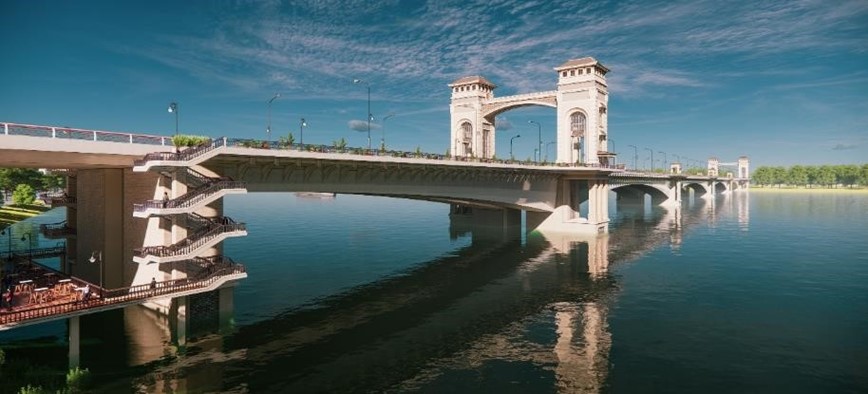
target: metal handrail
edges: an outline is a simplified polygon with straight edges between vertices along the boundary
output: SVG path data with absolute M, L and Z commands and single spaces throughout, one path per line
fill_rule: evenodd
M 146 154 L 143 159 L 133 161 L 135 166 L 141 166 L 146 164 L 151 161 L 177 161 L 182 162 L 191 160 L 217 148 L 225 145 L 225 138 L 220 138 L 214 139 L 200 145 L 177 152 L 157 152 Z
M 68 225 L 66 221 L 61 221 L 63 222 L 48 224 L 40 224 L 40 232 L 46 237 L 55 237 L 67 235 L 74 235 L 76 232 L 76 230 Z
M 181 255 L 189 253 L 213 239 L 224 233 L 236 231 L 246 231 L 246 225 L 242 223 L 231 223 L 229 224 L 222 224 L 206 230 L 198 234 L 191 235 L 175 244 L 167 246 L 154 246 L 134 249 L 134 255 L 137 257 L 144 257 L 148 256 L 159 257 L 169 257 Z
M 237 181 L 218 181 L 204 188 L 193 190 L 175 199 L 169 200 L 149 200 L 144 203 L 138 204 L 133 204 L 133 208 L 135 212 L 141 212 L 150 209 L 186 208 L 195 205 L 200 201 L 215 193 L 225 189 L 241 189 L 246 188 L 246 183 Z
M 13 258 L 17 256 L 26 257 L 26 256 L 41 257 L 47 257 L 54 256 L 66 253 L 66 246 L 56 246 L 53 247 L 30 249 L 22 251 L 12 251 L 0 252 L 0 257 L 7 259 Z
M 1 122 L 3 128 L 2 135 L 18 135 L 38 137 L 44 137 L 68 140 L 80 140 L 110 142 L 116 142 L 136 144 L 159 145 L 164 146 L 171 145 L 171 137 L 144 134 L 126 133 L 81 129 L 66 127 L 46 126 Z

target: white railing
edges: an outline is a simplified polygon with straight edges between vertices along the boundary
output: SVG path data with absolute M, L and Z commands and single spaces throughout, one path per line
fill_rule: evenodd
M 115 142 L 135 144 L 168 146 L 172 146 L 171 137 L 155 135 L 127 133 L 81 129 L 65 127 L 47 126 L 34 125 L 11 123 L 3 123 L 3 135 L 15 135 L 52 138 L 67 140 L 79 140 L 109 142 Z

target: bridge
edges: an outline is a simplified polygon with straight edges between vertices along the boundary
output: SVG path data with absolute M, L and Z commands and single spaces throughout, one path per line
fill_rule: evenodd
M 84 309 L 76 305 L 52 306 L 51 312 L 0 316 L 0 330 L 60 318 L 70 318 L 71 330 L 77 332 L 79 314 L 140 303 L 169 317 L 178 328 L 177 341 L 183 346 L 193 294 L 218 290 L 221 316 L 231 316 L 233 286 L 247 275 L 242 265 L 232 262 L 230 267 L 202 276 L 196 261 L 232 261 L 222 254 L 222 241 L 247 234 L 246 225 L 223 215 L 223 196 L 253 192 L 320 192 L 382 196 L 450 203 L 452 217 L 508 232 L 520 229 L 524 211 L 528 230 L 593 236 L 608 233 L 608 191 L 616 192 L 619 204 L 639 203 L 648 194 L 654 204 L 679 207 L 684 191 L 708 197 L 720 190 L 746 190 L 747 159 L 739 160 L 739 177 L 718 177 L 718 162 L 710 160 L 708 176 L 683 175 L 675 162 L 669 174 L 630 173 L 613 163 L 614 154 L 607 151 L 606 68 L 591 58 L 572 60 L 555 69 L 559 76 L 558 90 L 497 98 L 493 96 L 494 85 L 481 77 L 462 78 L 453 83 L 451 153 L 447 155 L 283 143 L 275 141 L 261 142 L 225 137 L 211 139 L 193 147 L 174 148 L 170 137 L 153 135 L 9 123 L 0 123 L 0 166 L 65 169 L 68 174 L 67 191 L 50 201 L 68 207 L 66 221 L 44 226 L 42 234 L 55 238 L 76 238 L 67 244 L 61 258 L 61 272 L 85 283 L 94 284 L 120 302 L 102 298 Z M 504 111 L 527 105 L 555 106 L 558 116 L 558 157 L 555 163 L 532 163 L 494 159 L 494 116 Z M 71 360 L 78 360 L 77 340 L 71 342 Z M 100 264 L 78 264 L 89 260 Z

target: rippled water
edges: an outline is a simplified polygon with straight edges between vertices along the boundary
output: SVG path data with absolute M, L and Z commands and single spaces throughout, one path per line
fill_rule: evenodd
M 200 332 L 181 356 L 170 344 L 165 322 L 136 307 L 81 319 L 85 337 L 81 361 L 95 372 L 101 391 L 289 392 L 866 392 L 868 383 L 868 194 L 755 192 L 706 202 L 698 201 L 677 210 L 630 208 L 611 213 L 613 220 L 609 236 L 591 239 L 535 233 L 512 240 L 450 223 L 446 205 L 406 200 L 341 195 L 334 199 L 307 199 L 288 194 L 250 194 L 226 199 L 226 213 L 249 224 L 249 237 L 227 241 L 225 252 L 248 267 L 249 277 L 235 290 L 236 331 L 223 335 Z M 11 356 L 32 358 L 48 364 L 63 364 L 65 325 L 61 322 L 23 333 L 0 333 L 0 345 L 13 348 Z M 20 342 L 24 337 L 45 336 L 40 346 Z

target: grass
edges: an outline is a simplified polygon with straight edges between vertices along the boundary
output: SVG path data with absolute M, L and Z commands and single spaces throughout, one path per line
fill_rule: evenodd
M 13 224 L 25 219 L 36 216 L 51 209 L 52 208 L 44 205 L 7 205 L 3 206 L 0 206 L 0 229 L 4 229 Z
M 868 188 L 852 188 L 840 187 L 836 188 L 816 187 L 812 188 L 800 187 L 760 187 L 751 185 L 749 190 L 752 192 L 762 192 L 785 193 L 837 193 L 868 194 Z

